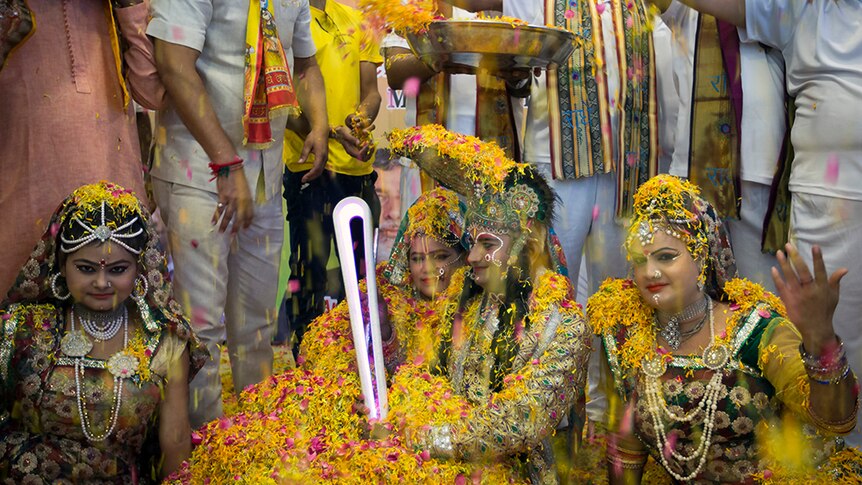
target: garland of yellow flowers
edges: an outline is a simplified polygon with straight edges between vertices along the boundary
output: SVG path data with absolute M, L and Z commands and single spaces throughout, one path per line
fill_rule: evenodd
M 595 333 L 599 335 L 614 333 L 621 328 L 626 328 L 627 340 L 618 345 L 616 356 L 623 374 L 622 378 L 631 377 L 637 374 L 643 362 L 658 353 L 653 309 L 644 302 L 638 289 L 630 279 L 608 279 L 601 286 L 598 292 L 588 299 L 587 311 L 588 317 Z M 786 311 L 781 300 L 758 284 L 745 279 L 737 278 L 726 282 L 724 290 L 732 303 L 730 308 L 733 313 L 727 320 L 726 329 L 722 334 L 716 336 L 716 343 L 728 345 L 742 319 L 752 311 L 759 302 L 765 302 L 782 316 L 786 315 Z
M 130 213 L 137 214 L 141 213 L 140 203 L 130 190 L 106 181 L 102 181 L 97 184 L 85 185 L 75 190 L 72 195 L 72 201 L 76 205 L 70 217 L 82 217 L 87 213 L 99 210 L 103 202 L 119 214 L 118 221 Z M 116 227 L 116 221 L 105 221 L 111 227 Z
M 429 237 L 440 242 L 445 242 L 450 231 L 450 218 L 449 211 L 459 211 L 459 200 L 456 194 L 451 191 L 437 190 L 434 196 L 427 196 L 420 199 L 409 208 L 407 213 L 410 223 L 404 234 L 404 241 L 412 241 L 418 235 Z
M 451 426 L 456 432 L 476 424 L 464 422 L 473 405 L 455 393 L 450 382 L 445 378 L 431 375 L 428 371 L 429 366 L 414 366 L 403 368 L 396 377 L 390 391 L 389 401 L 390 409 L 389 420 L 406 434 L 407 442 L 420 442 L 428 426 Z M 580 317 L 580 311 L 577 305 L 567 298 L 571 291 L 569 280 L 558 273 L 547 271 L 537 279 L 529 304 L 529 317 L 535 320 L 537 315 L 546 315 L 555 305 L 563 316 Z M 526 379 L 533 373 L 542 369 L 542 363 L 534 363 L 521 372 L 509 375 L 504 379 L 505 387 L 493 396 L 490 406 L 499 401 L 510 400 L 527 392 Z M 445 297 L 446 308 L 437 310 L 435 317 L 443 320 L 438 326 L 451 324 L 452 315 L 456 309 L 464 285 L 467 268 L 454 273 Z M 475 298 L 468 306 L 464 316 L 464 322 L 474 322 L 478 317 L 480 298 Z M 467 324 L 464 329 L 472 329 L 473 325 Z M 476 329 L 481 332 L 481 324 Z
M 365 20 L 374 29 L 382 31 L 390 29 L 400 33 L 413 32 L 420 33 L 426 31 L 430 22 L 443 18 L 437 13 L 437 4 L 435 0 L 407 0 L 403 2 L 399 0 L 359 0 L 358 5 L 365 15 Z
M 361 401 L 352 344 L 342 327 L 349 331 L 349 321 L 330 325 L 324 331 L 316 330 L 326 321 L 322 318 L 312 326 L 318 338 L 330 339 L 326 345 L 313 344 L 308 333 L 303 343 L 303 352 L 309 359 L 303 364 L 312 368 L 290 370 L 243 391 L 238 401 L 239 412 L 210 423 L 194 434 L 193 439 L 197 446 L 190 461 L 166 481 L 173 484 L 201 483 L 208 478 L 214 483 L 317 483 L 323 481 L 335 483 L 394 483 L 406 481 L 413 483 L 456 483 L 471 477 L 484 484 L 514 483 L 512 471 L 503 465 L 437 462 L 425 454 L 408 450 L 397 436 L 383 441 L 364 440 L 366 422 L 355 405 Z M 402 303 L 395 302 L 389 309 L 394 321 L 400 321 L 392 312 L 401 313 L 410 303 L 402 297 Z M 413 375 L 409 363 L 395 377 L 393 387 Z M 381 292 L 394 296 L 392 285 L 380 284 Z M 319 350 L 326 353 L 324 359 L 313 353 Z M 337 307 L 329 316 L 339 315 Z M 341 354 L 350 355 L 349 363 Z M 428 324 L 426 333 L 434 329 Z
M 391 153 L 401 156 L 412 157 L 427 149 L 434 149 L 438 155 L 456 161 L 467 180 L 472 185 L 479 184 L 496 193 L 504 191 L 504 182 L 511 173 L 516 170 L 523 174 L 529 164 L 516 162 L 506 157 L 505 152 L 494 142 L 485 142 L 475 137 L 450 132 L 437 123 L 402 129 L 396 129 L 388 134 Z

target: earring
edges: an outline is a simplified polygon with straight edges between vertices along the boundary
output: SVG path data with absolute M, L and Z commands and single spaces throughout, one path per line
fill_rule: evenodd
M 703 292 L 705 286 L 703 281 L 699 278 L 697 282 L 697 287 L 699 292 Z
M 655 270 L 655 272 L 653 275 L 653 279 L 657 280 L 661 278 L 662 276 L 662 274 L 660 270 Z
M 144 300 L 148 292 L 148 284 L 147 280 L 143 275 L 139 275 L 136 279 L 135 287 L 132 293 L 132 298 L 136 300 Z
M 52 292 L 56 299 L 63 301 L 68 299 L 71 295 L 67 288 L 67 295 L 61 295 L 58 289 L 57 283 L 57 279 L 61 276 L 60 273 L 55 273 L 51 278 L 51 288 Z

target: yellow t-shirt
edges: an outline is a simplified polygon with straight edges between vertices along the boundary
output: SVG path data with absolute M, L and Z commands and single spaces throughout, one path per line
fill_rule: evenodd
M 312 18 L 311 27 L 312 37 L 317 49 L 316 60 L 324 77 L 328 116 L 331 126 L 341 125 L 347 117 L 355 112 L 360 102 L 360 62 L 368 62 L 378 65 L 382 63 L 378 42 L 368 33 L 370 29 L 362 27 L 362 18 L 359 11 L 331 0 L 326 1 L 325 12 L 310 6 Z M 372 161 L 362 162 L 347 154 L 340 142 L 329 138 L 329 156 L 326 168 L 332 172 L 349 175 L 366 175 L 372 173 Z M 290 130 L 286 130 L 283 157 L 289 171 L 298 172 L 311 169 L 312 163 L 297 164 L 304 140 Z

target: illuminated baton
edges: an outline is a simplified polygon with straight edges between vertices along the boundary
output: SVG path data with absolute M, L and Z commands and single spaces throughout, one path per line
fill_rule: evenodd
M 347 197 L 339 202 L 334 209 L 333 214 L 334 229 L 347 300 L 362 392 L 366 406 L 370 410 L 369 418 L 382 420 L 386 418 L 388 406 L 385 369 L 383 359 L 382 339 L 381 337 L 376 284 L 375 258 L 373 254 L 371 212 L 366 202 L 357 197 Z M 355 264 L 350 223 L 356 217 L 360 218 L 363 224 L 368 309 L 370 320 L 371 337 L 375 371 L 374 380 L 377 384 L 377 403 L 375 403 L 374 389 L 367 351 L 367 340 L 364 329 L 357 274 Z

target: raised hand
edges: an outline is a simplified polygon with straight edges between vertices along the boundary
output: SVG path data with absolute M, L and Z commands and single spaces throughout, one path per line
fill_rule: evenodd
M 779 294 L 786 307 L 788 317 L 802 335 L 806 350 L 813 354 L 820 354 L 823 348 L 834 345 L 835 335 L 832 324 L 833 315 L 839 300 L 840 281 L 849 271 L 845 268 L 841 268 L 827 276 L 820 246 L 812 246 L 813 275 L 794 245 L 788 243 L 785 247 L 786 252 L 778 251 L 777 256 L 781 271 L 773 266 L 772 276 Z

